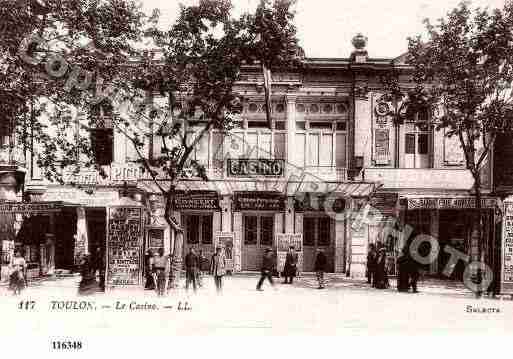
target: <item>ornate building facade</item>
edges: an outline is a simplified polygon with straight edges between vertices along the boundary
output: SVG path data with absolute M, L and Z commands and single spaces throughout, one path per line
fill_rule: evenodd
M 396 273 L 395 260 L 399 251 L 396 238 L 384 235 L 383 227 L 393 222 L 394 228 L 413 227 L 416 233 L 427 233 L 439 239 L 441 244 L 453 246 L 471 255 L 477 240 L 468 225 L 468 211 L 475 207 L 470 193 L 473 184 L 457 141 L 434 129 L 432 113 L 419 113 L 403 124 L 393 123 L 391 114 L 393 104 L 383 100 L 383 76 L 394 71 L 399 72 L 403 87 L 410 87 L 408 68 L 401 57 L 394 59 L 369 58 L 365 49 L 367 40 L 359 34 L 353 41 L 355 49 L 349 58 L 307 59 L 302 70 L 272 74 L 272 124 L 266 122 L 262 73 L 260 67 L 247 66 L 236 89 L 245 98 L 243 112 L 235 129 L 228 136 L 213 129 L 200 142 L 193 157 L 206 166 L 209 180 L 191 179 L 180 181 L 174 216 L 177 228 L 169 228 L 163 217 L 163 199 L 157 186 L 134 162 L 136 153 L 122 134 L 106 127 L 108 144 L 102 151 L 107 154 L 104 179 L 96 172 L 84 172 L 69 178 L 66 185 L 50 184 L 42 178 L 36 165 L 29 166 L 23 182 L 23 191 L 30 202 L 23 208 L 6 207 L 3 213 L 36 217 L 38 229 L 19 230 L 15 242 L 28 248 L 33 255 L 29 260 L 45 275 L 50 267 L 72 269 L 78 252 L 108 251 L 108 207 L 121 204 L 145 208 L 142 249 L 135 255 L 141 257 L 144 250 L 162 248 L 169 254 L 176 236 L 184 236 L 184 254 L 191 245 L 209 256 L 218 245 L 225 248 L 233 272 L 258 270 L 264 249 L 273 248 L 279 257 L 281 250 L 292 244 L 299 250 L 301 271 L 313 271 L 316 252 L 321 249 L 327 254 L 330 271 L 356 277 L 365 276 L 366 255 L 369 243 L 382 241 L 389 255 L 389 272 Z M 492 182 L 488 165 L 483 172 L 484 205 L 487 209 L 485 236 L 494 236 L 495 198 L 490 195 Z M 356 226 L 355 210 L 369 203 L 381 215 Z M 20 179 L 14 181 L 10 171 L 0 193 L 10 193 L 9 200 L 21 198 Z M 436 276 L 447 265 L 447 258 L 439 255 L 425 269 Z M 155 137 L 147 149 L 156 154 L 162 149 Z M 186 129 L 194 133 L 197 120 L 190 120 Z M 80 189 L 70 182 L 83 184 Z M 47 263 L 51 252 L 53 263 Z

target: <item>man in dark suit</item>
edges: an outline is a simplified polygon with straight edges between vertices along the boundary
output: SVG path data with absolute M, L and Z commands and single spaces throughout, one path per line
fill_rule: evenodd
M 267 248 L 263 257 L 261 269 L 261 276 L 258 282 L 256 289 L 260 291 L 264 290 L 261 288 L 264 281 L 267 278 L 272 286 L 274 286 L 274 281 L 273 283 L 272 275 L 274 268 L 274 261 L 272 255 L 272 250 L 269 248 Z
M 189 252 L 186 256 L 185 258 L 186 276 L 186 290 L 188 290 L 191 281 L 193 285 L 193 289 L 196 293 L 197 287 L 196 280 L 198 268 L 198 259 L 194 251 L 194 247 L 190 247 Z
M 296 275 L 298 258 L 298 254 L 297 254 L 294 249 L 294 245 L 289 247 L 289 252 L 287 253 L 285 262 L 284 266 L 283 275 L 285 278 L 284 284 L 293 283 L 293 279 Z
M 327 265 L 327 258 L 322 249 L 318 249 L 318 253 L 317 254 L 314 268 L 316 272 L 317 276 L 318 284 L 319 284 L 318 289 L 322 289 L 325 287 L 324 276 L 324 272 L 326 271 Z

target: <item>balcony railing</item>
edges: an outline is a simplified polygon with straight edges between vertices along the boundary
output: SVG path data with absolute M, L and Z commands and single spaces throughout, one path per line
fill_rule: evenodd
M 24 166 L 26 161 L 23 152 L 23 150 L 17 147 L 3 146 L 0 149 L 0 165 L 19 166 Z

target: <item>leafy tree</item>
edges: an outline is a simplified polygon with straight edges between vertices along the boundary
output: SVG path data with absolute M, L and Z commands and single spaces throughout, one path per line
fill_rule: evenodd
M 7 32 L 0 40 L 2 72 L 5 76 L 0 81 L 1 98 L 5 117 L 13 126 L 22 140 L 29 148 L 31 140 L 37 140 L 37 160 L 47 179 L 63 182 L 66 173 L 93 166 L 102 173 L 105 168 L 98 147 L 99 135 L 108 130 L 119 131 L 131 142 L 137 154 L 137 161 L 148 173 L 164 198 L 166 222 L 172 227 L 177 228 L 173 218 L 177 183 L 188 176 L 208 180 L 204 166 L 192 158 L 196 146 L 211 128 L 229 132 L 242 108 L 242 99 L 233 89 L 245 64 L 265 61 L 269 68 L 276 69 L 299 64 L 302 54 L 293 24 L 293 0 L 262 1 L 255 14 L 244 14 L 238 18 L 231 15 L 232 5 L 229 0 L 202 0 L 195 6 L 181 6 L 177 21 L 165 32 L 158 27 L 158 9 L 149 18 L 130 0 L 49 0 L 45 1 L 29 0 L 25 2 L 10 2 L 0 10 Z M 179 234 L 174 243 L 172 264 L 175 274 L 181 269 L 183 237 Z M 189 133 L 186 125 L 189 119 L 201 124 L 193 135 Z M 85 116 L 70 115 L 68 105 L 72 105 Z M 158 153 L 148 150 L 156 141 L 163 147 Z
M 292 9 L 293 1 L 278 0 L 274 2 L 263 1 L 254 14 L 247 13 L 238 18 L 231 16 L 232 4 L 226 0 L 201 0 L 197 6 L 182 7 L 177 20 L 168 31 L 160 31 L 155 28 L 152 34 L 161 56 L 161 60 L 149 58 L 140 76 L 133 81 L 135 87 L 146 91 L 158 92 L 169 100 L 165 106 L 157 106 L 154 102 L 150 111 L 146 111 L 148 125 L 156 128 L 154 135 L 159 137 L 163 147 L 162 154 L 155 158 L 149 158 L 141 150 L 144 145 L 137 131 L 122 130 L 138 150 L 140 161 L 149 172 L 165 199 L 165 217 L 169 225 L 173 225 L 172 216 L 174 211 L 177 184 L 182 178 L 193 176 L 209 180 L 204 166 L 191 158 L 195 148 L 212 127 L 228 133 L 233 127 L 234 121 L 241 111 L 244 99 L 237 93 L 235 87 L 243 67 L 247 64 L 266 61 L 269 68 L 291 67 L 298 64 L 303 52 L 297 44 L 296 31 L 292 23 L 294 16 Z M 178 274 L 181 267 L 184 236 L 178 235 L 174 242 L 172 261 L 173 272 Z M 184 128 L 192 117 L 201 126 L 191 135 Z M 164 175 L 170 185 L 166 188 L 159 181 L 159 174 Z
M 88 136 L 72 136 L 64 135 L 77 125 L 75 116 L 70 116 L 67 110 L 71 104 L 79 108 L 85 108 L 93 86 L 99 80 L 109 82 L 119 77 L 120 69 L 141 51 L 134 45 L 142 41 L 146 29 L 152 27 L 157 15 L 146 17 L 135 1 L 129 0 L 13 0 L 3 2 L 0 11 L 2 34 L 0 41 L 0 105 L 2 109 L 2 121 L 5 133 L 14 132 L 18 141 L 26 149 L 30 148 L 33 139 L 37 139 L 37 161 L 47 178 L 53 180 L 62 180 L 62 171 L 71 166 L 86 165 L 91 166 L 95 165 Z M 89 123 L 80 123 L 81 130 L 86 131 L 89 127 Z M 11 143 L 11 153 L 15 144 Z
M 513 117 L 511 88 L 513 77 L 513 4 L 509 3 L 502 9 L 479 9 L 471 10 L 469 2 L 463 2 L 434 25 L 425 19 L 428 36 L 427 42 L 423 42 L 420 36 L 409 39 L 408 50 L 408 62 L 414 67 L 414 80 L 425 91 L 427 96 L 440 110 L 437 127 L 446 129 L 448 136 L 457 136 L 464 153 L 466 166 L 473 176 L 474 182 L 473 188 L 476 201 L 477 217 L 475 223 L 479 239 L 478 258 L 484 263 L 482 231 L 481 200 L 481 172 L 498 134 L 511 130 Z

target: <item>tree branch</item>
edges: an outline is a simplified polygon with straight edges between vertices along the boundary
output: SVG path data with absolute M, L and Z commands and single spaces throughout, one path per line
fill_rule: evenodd
M 157 177 L 151 167 L 147 159 L 143 156 L 138 147 L 137 141 L 120 127 L 115 122 L 115 127 L 128 139 L 132 142 L 133 146 L 147 171 L 149 172 L 152 179 L 161 192 L 162 194 L 166 195 L 167 191 L 162 187 L 158 181 Z

